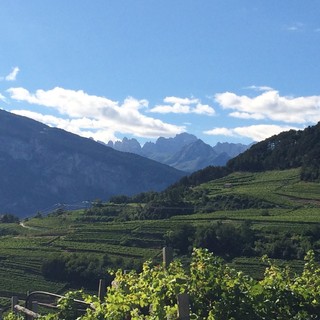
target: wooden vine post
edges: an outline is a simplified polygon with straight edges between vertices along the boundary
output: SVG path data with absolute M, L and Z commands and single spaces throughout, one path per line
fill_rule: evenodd
M 189 295 L 186 293 L 182 294 L 177 295 L 178 310 L 178 319 L 181 320 L 189 320 L 190 318 L 190 310 Z M 170 247 L 164 247 L 163 250 L 163 264 L 165 268 L 167 268 L 173 260 L 173 249 Z
M 99 282 L 98 297 L 100 301 L 103 301 L 105 297 L 106 293 L 106 283 L 105 279 L 100 279 Z
M 16 310 L 15 307 L 18 303 L 18 297 L 16 296 L 12 296 L 11 301 L 11 311 L 15 314 L 16 314 Z
M 178 310 L 178 319 L 181 320 L 189 320 L 190 318 L 190 312 L 189 305 L 190 307 L 189 299 L 189 295 L 186 293 L 182 293 L 184 294 L 180 294 L 177 296 Z
M 166 269 L 169 266 L 173 259 L 173 249 L 170 247 L 164 247 L 163 250 L 163 264 Z
M 33 311 L 29 309 L 18 304 L 18 298 L 17 296 L 13 296 L 11 299 L 11 311 L 15 314 L 19 313 L 19 312 L 24 314 L 26 318 L 26 319 L 31 320 L 35 318 L 39 318 L 41 316 L 36 312 L 38 308 L 37 302 L 32 303 L 32 307 L 36 310 L 34 311 Z

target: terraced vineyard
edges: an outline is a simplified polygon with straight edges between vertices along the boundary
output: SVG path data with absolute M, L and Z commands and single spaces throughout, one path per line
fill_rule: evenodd
M 28 290 L 48 290 L 52 292 L 61 292 L 69 287 L 65 281 L 50 281 L 44 277 L 41 269 L 44 262 L 54 256 L 74 254 L 99 258 L 108 256 L 111 261 L 117 261 L 121 264 L 128 265 L 132 262 L 139 263 L 148 259 L 161 260 L 161 249 L 165 244 L 164 236 L 170 231 L 178 230 L 181 225 L 206 226 L 218 221 L 237 226 L 248 220 L 251 227 L 261 240 L 256 247 L 267 245 L 262 241 L 279 241 L 279 237 L 284 235 L 298 245 L 307 239 L 308 235 L 320 223 L 320 183 L 300 182 L 298 169 L 283 171 L 274 171 L 262 173 L 235 173 L 223 178 L 200 185 L 189 190 L 186 200 L 197 208 L 195 214 L 174 216 L 169 219 L 153 220 L 117 221 L 117 213 L 124 208 L 133 212 L 141 209 L 145 204 L 127 204 L 123 207 L 111 203 L 105 204 L 110 215 L 91 217 L 95 222 L 86 222 L 86 211 L 82 210 L 28 219 L 21 224 L 0 224 L 1 235 L 0 242 L 0 307 L 6 307 L 9 302 L 8 297 L 14 294 L 23 297 Z M 210 201 L 232 195 L 234 199 L 245 196 L 271 205 L 267 208 L 243 208 L 228 210 L 204 210 L 198 200 L 204 195 Z M 229 261 L 233 266 L 259 277 L 263 268 L 260 257 L 241 256 Z M 295 259 L 290 261 L 295 270 L 299 270 L 303 261 Z M 320 249 L 320 239 L 314 239 L 312 244 L 317 253 Z

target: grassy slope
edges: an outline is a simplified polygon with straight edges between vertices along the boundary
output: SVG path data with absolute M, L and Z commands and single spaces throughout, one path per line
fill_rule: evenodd
M 277 205 L 274 209 L 268 209 L 268 216 L 263 209 L 251 209 L 231 211 L 220 211 L 173 217 L 167 220 L 146 221 L 110 222 L 83 223 L 78 220 L 84 213 L 80 211 L 69 212 L 57 217 L 35 218 L 25 222 L 25 226 L 0 224 L 0 228 L 6 228 L 17 234 L 0 237 L 0 297 L 9 296 L 13 294 L 24 295 L 27 290 L 48 290 L 52 292 L 59 292 L 65 288 L 65 283 L 53 283 L 44 279 L 41 274 L 41 264 L 46 258 L 55 253 L 70 253 L 75 252 L 86 255 L 100 256 L 107 254 L 113 259 L 120 258 L 126 260 L 134 259 L 143 260 L 154 258 L 160 260 L 160 250 L 163 245 L 163 234 L 176 228 L 183 221 L 194 225 L 205 224 L 218 220 L 222 220 L 230 223 L 238 223 L 245 220 L 252 221 L 254 229 L 264 234 L 290 231 L 298 233 L 309 226 L 320 222 L 319 206 L 320 200 L 320 184 L 303 182 L 299 181 L 299 168 L 285 171 L 274 171 L 262 173 L 234 173 L 224 178 L 195 187 L 192 193 L 198 193 L 205 192 L 209 199 L 222 194 L 236 194 L 247 195 L 267 201 Z M 261 261 L 257 258 L 251 258 L 239 257 L 234 259 L 233 264 L 246 271 L 250 270 L 252 274 L 261 272 Z M 8 300 L 0 299 L 0 307 L 8 303 Z M 293 261 L 292 265 L 299 266 L 300 262 Z M 232 187 L 226 188 L 226 184 Z

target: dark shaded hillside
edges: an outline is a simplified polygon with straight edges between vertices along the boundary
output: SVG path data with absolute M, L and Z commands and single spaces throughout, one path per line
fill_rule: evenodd
M 279 170 L 302 167 L 301 178 L 305 180 L 318 180 L 320 177 L 319 165 L 320 155 L 320 122 L 316 126 L 312 126 L 305 129 L 297 131 L 293 130 L 281 133 L 256 144 L 242 154 L 232 159 L 228 162 L 227 167 L 233 171 L 254 171 Z
M 1 176 L 0 185 L 0 212 L 8 212 L 23 216 L 29 215 L 57 203 L 71 203 L 99 198 L 106 199 L 115 194 L 121 194 L 132 195 L 140 192 L 153 190 L 159 191 L 181 178 L 183 173 L 170 167 L 134 154 L 123 153 L 95 142 L 90 139 L 83 138 L 59 129 L 49 127 L 36 121 L 0 110 L 0 172 Z

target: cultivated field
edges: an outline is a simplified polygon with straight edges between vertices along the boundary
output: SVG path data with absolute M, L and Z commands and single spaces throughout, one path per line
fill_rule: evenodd
M 21 224 L 0 224 L 0 298 L 0 307 L 5 307 L 9 305 L 9 297 L 13 295 L 24 297 L 27 291 L 40 290 L 45 290 L 58 293 L 68 289 L 67 283 L 45 279 L 41 270 L 43 262 L 55 255 L 76 253 L 81 255 L 100 258 L 106 255 L 112 260 L 124 265 L 129 265 L 149 259 L 161 261 L 161 249 L 165 244 L 163 236 L 170 231 L 174 231 L 182 224 L 190 224 L 194 226 L 205 225 L 220 221 L 238 226 L 245 221 L 250 221 L 251 227 L 261 238 L 267 240 L 285 237 L 300 244 L 308 238 L 308 232 L 318 226 L 320 219 L 320 183 L 308 183 L 299 181 L 299 169 L 281 171 L 274 171 L 262 173 L 234 173 L 222 179 L 216 180 L 193 188 L 191 195 L 204 194 L 211 201 L 217 196 L 228 195 L 240 196 L 244 195 L 264 201 L 272 205 L 269 209 L 255 208 L 232 210 L 205 211 L 200 206 L 195 214 L 174 216 L 169 219 L 155 220 L 117 221 L 115 212 L 119 212 L 119 206 L 109 202 L 110 217 L 89 217 L 93 222 L 85 221 L 85 211 L 64 212 L 57 215 L 52 214 L 46 217 L 31 218 Z M 259 278 L 265 266 L 259 257 L 248 257 L 235 257 L 229 264 Z M 295 270 L 299 270 L 304 261 L 292 258 L 289 262 Z M 144 204 L 126 204 L 125 209 L 133 211 Z M 316 253 L 320 248 L 320 240 L 314 239 L 312 245 Z M 278 263 L 283 263 L 284 259 L 280 259 Z

